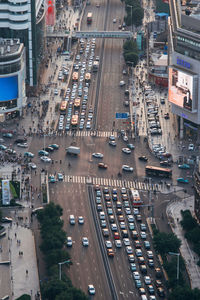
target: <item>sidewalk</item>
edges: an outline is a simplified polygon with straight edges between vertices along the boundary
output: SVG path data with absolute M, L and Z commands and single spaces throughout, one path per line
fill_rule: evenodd
M 180 224 L 180 220 L 182 219 L 181 214 L 181 210 L 190 210 L 193 215 L 194 211 L 194 197 L 192 196 L 190 197 L 185 198 L 187 199 L 182 199 L 169 204 L 167 207 L 167 215 L 170 222 L 171 228 L 172 230 L 181 241 L 182 243 L 180 249 L 181 255 L 183 256 L 190 279 L 192 289 L 195 288 L 199 288 L 200 290 L 200 267 L 196 265 L 199 259 L 195 253 L 191 250 L 186 239 L 184 237 L 184 233 Z

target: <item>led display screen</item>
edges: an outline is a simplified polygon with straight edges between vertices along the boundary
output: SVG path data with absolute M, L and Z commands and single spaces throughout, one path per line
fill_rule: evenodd
M 181 70 L 170 67 L 169 70 L 169 101 L 178 106 L 183 107 L 188 110 L 192 111 L 194 94 L 193 96 L 194 86 L 194 76 L 184 72 Z
M 18 77 L 16 76 L 11 76 L 13 77 L 8 77 L 0 78 L 0 101 L 5 101 L 12 100 L 18 98 Z

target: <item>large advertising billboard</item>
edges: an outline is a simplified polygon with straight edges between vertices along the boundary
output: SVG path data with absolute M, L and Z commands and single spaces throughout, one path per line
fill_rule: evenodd
M 169 101 L 174 104 L 178 106 L 182 107 L 188 110 L 192 111 L 193 107 L 194 95 L 194 76 L 183 71 L 172 67 L 170 67 L 169 70 Z
M 49 26 L 54 26 L 55 24 L 55 0 L 46 0 L 47 9 L 46 16 L 46 25 Z
M 18 76 L 13 76 L 9 77 L 6 77 L 0 78 L 0 101 L 6 101 L 13 100 L 18 98 Z

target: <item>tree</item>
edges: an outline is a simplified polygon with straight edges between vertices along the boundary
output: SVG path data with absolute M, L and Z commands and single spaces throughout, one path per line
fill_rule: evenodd
M 195 227 L 195 228 L 185 233 L 185 237 L 190 241 L 195 244 L 199 242 L 200 240 L 200 227 Z
M 188 299 L 192 300 L 196 300 L 200 299 L 200 290 L 198 289 L 191 290 L 188 286 L 176 286 L 173 290 L 169 296 L 168 300 L 188 300 Z
M 137 51 L 137 46 L 136 42 L 135 42 L 132 40 L 127 40 L 124 44 L 123 46 L 124 52 L 128 52 L 132 51 L 137 53 L 138 49 Z
M 191 212 L 188 210 L 184 210 L 186 211 L 181 211 L 182 216 L 183 218 L 180 223 L 184 230 L 189 231 L 187 230 L 191 230 L 198 226 L 197 223 L 196 219 L 192 217 Z
M 89 299 L 88 296 L 85 295 L 81 290 L 74 287 L 70 287 L 72 288 L 68 288 L 67 291 L 64 292 L 57 296 L 55 300 L 78 300 L 76 299 L 81 300 L 87 300 Z
M 61 293 L 66 291 L 69 287 L 67 283 L 62 280 L 57 279 L 55 278 L 51 278 L 49 281 L 42 283 L 41 287 L 42 299 L 51 300 L 55 300 L 57 295 L 61 294 Z
M 137 8 L 133 9 L 132 16 L 132 20 L 133 24 L 137 27 L 141 25 L 142 25 L 142 21 L 144 16 L 144 11 L 142 7 L 135 7 Z
M 46 254 L 45 259 L 47 267 L 49 268 L 54 265 L 58 264 L 60 262 L 68 260 L 71 258 L 69 253 L 66 250 L 62 249 L 53 249 L 53 250 Z
M 181 244 L 181 242 L 174 233 L 169 233 L 169 234 L 164 232 L 160 232 L 154 236 L 153 240 L 155 248 L 161 255 L 165 255 L 169 252 L 178 252 Z
M 133 63 L 133 66 L 136 66 L 139 59 L 138 54 L 134 52 L 127 52 L 124 54 L 124 58 L 127 64 Z

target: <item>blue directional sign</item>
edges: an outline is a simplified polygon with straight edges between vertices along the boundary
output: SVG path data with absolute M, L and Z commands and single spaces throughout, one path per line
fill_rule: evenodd
M 128 113 L 116 113 L 116 119 L 128 119 Z

